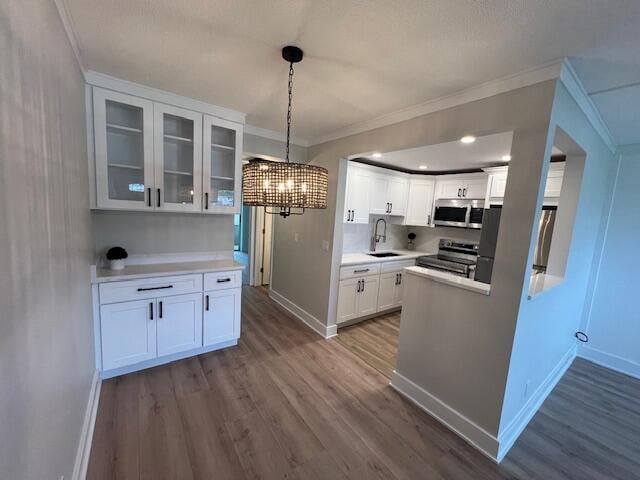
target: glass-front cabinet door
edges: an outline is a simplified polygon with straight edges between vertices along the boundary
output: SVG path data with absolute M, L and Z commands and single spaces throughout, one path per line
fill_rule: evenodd
M 201 212 L 202 184 L 202 114 L 181 108 L 155 103 L 154 107 L 155 127 L 155 183 L 154 200 L 156 210 L 195 212 Z
M 241 203 L 240 193 L 241 181 L 242 130 L 240 124 L 205 115 L 203 130 L 203 209 L 203 213 L 227 213 L 231 214 L 240 213 Z
M 94 126 L 95 142 L 97 207 L 111 209 L 144 210 L 153 209 L 152 192 L 154 178 L 153 141 L 153 105 L 151 101 L 94 87 L 93 93 L 94 105 Z

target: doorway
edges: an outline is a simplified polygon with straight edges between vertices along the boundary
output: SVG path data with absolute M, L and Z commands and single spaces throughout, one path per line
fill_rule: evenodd
M 251 284 L 255 286 L 267 286 L 270 284 L 271 274 L 273 235 L 273 215 L 266 214 L 264 208 L 260 207 L 251 207 L 253 220 L 252 229 L 252 233 L 253 242 L 252 269 L 253 275 Z

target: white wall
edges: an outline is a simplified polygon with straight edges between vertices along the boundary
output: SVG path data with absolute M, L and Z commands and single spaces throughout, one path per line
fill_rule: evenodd
M 332 252 L 323 252 L 321 240 L 333 238 L 336 210 L 341 208 L 336 189 L 339 159 L 363 151 L 392 151 L 452 141 L 468 134 L 478 135 L 514 131 L 510 172 L 502 218 L 491 296 L 485 296 L 433 282 L 431 293 L 421 296 L 438 299 L 431 304 L 416 306 L 416 321 L 402 324 L 397 370 L 489 432 L 497 434 L 510 354 L 533 230 L 539 184 L 532 180 L 542 176 L 555 82 L 549 81 L 330 142 L 309 148 L 311 162 L 329 168 L 329 208 L 324 211 L 313 211 L 301 217 L 277 221 L 273 281 L 273 289 L 325 323 L 329 317 L 329 304 Z M 425 327 L 427 318 L 438 320 L 435 333 Z M 436 351 L 442 354 L 434 360 L 431 355 Z M 296 231 L 300 234 L 298 242 L 294 241 Z M 445 351 L 439 347 L 450 341 Z
M 0 478 L 14 480 L 70 479 L 95 368 L 94 364 L 89 267 L 92 250 L 91 242 L 84 106 L 84 82 L 52 0 L 5 0 L 0 3 L 0 167 L 0 381 Z
M 135 212 L 106 211 L 94 210 L 91 215 L 94 235 L 94 250 L 97 255 L 104 255 L 111 246 L 123 246 L 129 254 L 158 254 L 192 252 L 233 252 L 233 215 L 206 215 L 198 214 Z
M 640 280 L 640 257 L 637 252 L 640 236 L 640 145 L 622 147 L 617 181 L 606 233 L 599 273 L 596 281 L 593 302 L 589 307 L 582 327 L 589 335 L 589 343 L 581 347 L 581 355 L 609 367 L 640 378 L 640 311 L 638 307 L 638 299 Z
M 586 153 L 582 184 L 563 283 L 532 299 L 528 299 L 528 282 L 533 261 L 535 235 L 531 237 L 530 248 L 524 287 L 521 293 L 519 311 L 509 370 L 500 426 L 500 433 L 506 432 L 531 405 L 526 404 L 539 388 L 544 387 L 545 381 L 576 346 L 574 333 L 579 329 L 585 306 L 590 303 L 589 285 L 597 270 L 595 263 L 598 257 L 611 196 L 617 163 L 614 155 L 607 147 L 564 86 L 559 82 L 554 99 L 546 157 L 549 157 L 556 125 L 565 131 Z M 538 193 L 536 224 L 540 214 L 543 192 Z M 543 174 L 545 179 L 548 166 L 547 161 Z

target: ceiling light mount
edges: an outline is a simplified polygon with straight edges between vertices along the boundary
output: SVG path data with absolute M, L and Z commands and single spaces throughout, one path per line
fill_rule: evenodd
M 298 47 L 289 45 L 282 48 L 282 58 L 289 63 L 293 63 L 293 64 L 301 62 L 303 58 L 304 54 L 302 50 Z

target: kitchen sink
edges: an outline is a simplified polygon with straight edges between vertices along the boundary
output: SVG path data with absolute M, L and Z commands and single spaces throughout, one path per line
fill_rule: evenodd
M 370 253 L 366 255 L 372 256 L 377 258 L 381 258 L 392 257 L 401 256 L 401 254 L 390 252 L 383 252 L 379 253 Z

